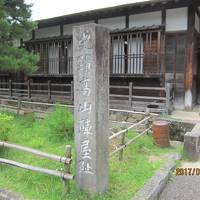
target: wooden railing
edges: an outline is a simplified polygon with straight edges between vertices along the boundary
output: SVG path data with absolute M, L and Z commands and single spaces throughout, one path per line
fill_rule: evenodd
M 41 58 L 38 64 L 39 67 L 37 72 L 34 74 L 43 74 L 56 75 L 60 74 L 65 75 L 72 75 L 73 73 L 73 57 L 66 57 L 58 58 L 60 57 L 56 57 L 52 58 Z
M 139 53 L 124 55 L 126 54 L 117 55 L 119 54 L 113 55 L 111 57 L 111 71 L 110 69 L 111 75 L 117 74 L 130 75 L 157 75 L 162 73 L 160 66 L 160 62 L 161 54 L 160 52 L 151 52 L 147 53 Z
M 63 163 L 64 165 L 64 171 L 60 171 L 48 169 L 37 167 L 31 165 L 20 163 L 15 161 L 2 158 L 0 158 L 0 164 L 4 164 L 9 165 L 16 167 L 22 168 L 28 170 L 53 176 L 61 178 L 65 183 L 65 192 L 69 191 L 69 180 L 75 179 L 73 178 L 75 177 L 71 174 L 70 173 L 70 167 L 72 159 L 71 158 L 71 146 L 69 145 L 66 146 L 66 156 L 64 157 L 46 153 L 36 150 L 26 147 L 19 145 L 8 143 L 4 141 L 0 141 L 0 147 L 18 150 L 19 151 L 32 154 L 38 156 L 42 158 L 45 158 L 56 162 Z
M 161 74 L 162 72 L 160 66 L 161 53 L 159 52 L 149 52 L 147 53 L 141 53 L 129 54 L 125 55 L 124 53 L 120 54 L 115 54 L 111 55 L 111 60 L 110 71 L 111 75 L 119 74 L 134 75 L 152 75 Z M 54 58 L 42 58 L 38 64 L 39 68 L 37 72 L 34 74 L 62 75 L 73 75 L 73 57 L 64 57 L 62 58 L 56 57 Z
M 9 82 L 1 82 L 0 85 L 0 96 L 5 97 L 15 98 L 19 98 L 27 100 L 38 100 L 51 102 L 52 101 L 58 101 L 70 103 L 73 102 L 73 81 L 69 84 L 53 83 L 49 80 L 45 83 L 33 83 L 29 80 L 26 82 L 14 82 L 11 80 L 7 81 Z
M 169 113 L 173 106 L 173 89 L 172 84 L 168 83 L 167 82 L 166 87 L 153 87 L 135 86 L 131 81 L 128 86 L 110 85 L 110 102 L 111 108 L 129 109 L 139 111 L 146 111 L 147 108 L 151 112 L 164 112 Z M 68 84 L 58 83 L 53 83 L 49 80 L 48 82 L 44 83 L 32 83 L 31 81 L 23 82 L 19 83 L 10 81 L 0 83 L 0 97 L 16 99 L 36 101 L 49 102 L 53 102 L 66 103 L 72 105 L 73 103 L 74 95 L 73 82 Z
M 168 83 L 167 82 L 166 87 L 150 87 L 138 86 L 134 86 L 132 82 L 131 83 L 130 81 L 129 86 L 113 86 L 115 85 L 110 86 L 110 101 L 114 108 L 119 106 L 117 105 L 121 105 L 121 108 L 128 108 L 132 110 L 142 111 L 146 111 L 147 109 L 151 112 L 163 112 L 170 113 L 170 112 L 173 108 L 173 88 L 172 84 Z
M 120 131 L 116 133 L 115 133 L 109 137 L 109 141 L 112 142 L 112 140 L 113 140 L 117 138 L 120 140 L 118 147 L 116 147 L 116 149 L 111 152 L 110 151 L 110 156 L 112 156 L 119 152 L 119 160 L 122 160 L 123 158 L 123 153 L 124 149 L 128 147 L 128 146 L 134 142 L 139 138 L 147 133 L 151 130 L 152 126 L 150 123 L 150 116 L 145 116 L 142 120 L 128 127 L 127 128 L 125 123 L 123 128 L 124 129 Z M 139 133 L 135 136 L 130 139 L 126 140 L 128 132 L 135 129 L 136 128 L 141 124 L 145 124 L 146 128 L 146 129 Z

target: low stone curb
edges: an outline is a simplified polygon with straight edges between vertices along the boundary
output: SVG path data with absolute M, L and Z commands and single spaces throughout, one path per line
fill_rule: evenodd
M 170 176 L 170 173 L 174 170 L 176 166 L 176 162 L 174 161 L 180 160 L 181 156 L 177 153 L 172 154 L 166 155 L 169 159 L 163 166 L 160 170 L 158 170 L 152 178 L 146 183 L 142 189 L 137 192 L 132 200 L 157 200 L 167 183 Z
M 0 200 L 23 200 L 20 196 L 12 193 L 6 190 L 2 189 L 0 189 Z

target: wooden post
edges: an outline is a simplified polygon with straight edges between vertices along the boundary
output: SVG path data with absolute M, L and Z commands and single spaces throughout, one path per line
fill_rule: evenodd
M 171 102 L 170 96 L 171 84 L 170 83 L 166 83 L 166 87 L 165 85 L 166 91 L 166 113 L 169 114 L 170 108 L 170 100 Z
M 18 98 L 17 107 L 17 115 L 18 117 L 21 109 L 21 98 Z
M 133 91 L 132 93 L 133 87 L 133 83 L 131 81 L 129 84 L 129 106 L 132 107 L 132 95 Z
M 74 84 L 72 80 L 71 83 L 71 101 L 73 105 L 74 97 Z
M 185 77 L 185 109 L 187 110 L 191 110 L 193 106 L 193 84 L 193 77 L 195 65 L 195 58 L 194 60 L 195 50 L 194 46 L 195 40 L 194 42 L 195 34 L 195 5 L 194 5 L 191 0 L 191 4 L 188 8 L 188 26 L 187 35 L 186 54 L 187 58 L 186 58 Z
M 27 84 L 28 98 L 31 99 L 31 83 L 30 79 L 28 79 Z
M 70 188 L 70 184 L 69 180 L 64 180 L 64 186 L 65 196 L 68 192 L 69 194 Z M 71 147 L 70 145 L 66 145 L 66 160 L 71 159 Z M 65 163 L 64 166 L 64 171 L 66 174 L 70 174 L 70 168 L 71 162 L 69 163 Z
M 121 141 L 120 146 L 126 145 L 125 144 L 125 140 L 127 132 L 128 134 L 128 129 L 127 131 L 122 133 L 121 137 Z M 119 161 L 122 161 L 123 159 L 123 154 L 124 148 L 122 148 L 119 152 Z M 126 122 L 122 122 L 122 127 L 123 129 L 127 129 Z
M 9 80 L 9 96 L 12 97 L 12 80 Z
M 51 82 L 52 81 L 48 80 L 48 101 L 52 100 L 51 99 Z
M 147 134 L 148 134 L 148 128 L 150 127 L 150 111 L 149 108 L 146 108 L 146 111 L 145 111 L 145 118 L 148 118 L 148 120 L 147 121 L 145 121 L 145 128 L 147 130 Z M 149 118 L 148 118 L 149 117 Z
M 162 20 L 163 30 L 161 32 L 160 48 L 162 50 L 160 50 L 161 52 L 161 60 L 160 65 L 161 67 L 160 72 L 162 75 L 161 81 L 162 87 L 165 85 L 166 73 L 165 57 L 166 50 L 165 47 L 166 39 L 165 35 L 166 37 L 166 10 L 164 7 L 162 10 Z M 161 93 L 162 95 L 162 92 Z

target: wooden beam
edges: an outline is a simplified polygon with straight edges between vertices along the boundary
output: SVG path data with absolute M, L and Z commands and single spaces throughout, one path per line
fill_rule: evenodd
M 60 36 L 63 36 L 64 34 L 64 28 L 62 27 L 64 27 L 62 23 L 60 26 Z
M 193 97 L 192 99 L 193 94 L 192 93 L 193 81 L 193 77 L 194 59 L 194 50 L 195 24 L 195 8 L 194 4 L 191 4 L 188 8 L 188 29 L 187 33 L 186 52 L 186 58 L 185 77 L 185 109 L 190 110 L 192 109 Z
M 145 122 L 151 118 L 149 117 L 147 117 L 138 122 L 125 129 L 118 132 L 114 134 L 109 137 L 109 140 L 111 140 L 123 134 L 123 133 L 135 128 L 140 125 L 144 123 Z
M 126 15 L 126 28 L 129 28 L 129 15 Z
M 165 25 L 166 27 L 166 9 L 164 7 L 162 10 L 162 24 L 164 27 L 164 31 L 166 29 Z
M 74 179 L 74 176 L 70 174 L 64 173 L 60 171 L 53 170 L 42 168 L 37 167 L 21 163 L 6 159 L 0 158 L 0 163 L 3 164 L 4 164 L 16 167 L 22 168 L 28 170 L 34 171 L 36 172 L 45 174 L 53 176 L 59 177 L 65 180 L 70 180 Z
M 200 9 L 199 11 L 198 7 L 196 7 L 196 12 L 199 18 L 200 18 Z
M 66 159 L 66 157 L 63 157 L 52 154 L 45 153 L 37 150 L 32 149 L 27 147 L 22 147 L 24 146 L 9 143 L 2 141 L 0 141 L 0 146 L 3 147 L 4 147 L 17 150 L 20 151 L 28 153 L 41 157 L 51 160 L 63 163 L 68 163 L 68 165 L 71 161 L 70 159 Z
M 35 30 L 32 30 L 32 40 L 35 40 Z
M 94 20 L 97 25 L 98 23 L 98 19 L 97 18 Z
M 161 67 L 161 72 L 163 75 L 161 79 L 161 83 L 163 87 L 165 84 L 165 77 L 166 71 L 165 58 L 165 54 L 166 50 L 165 52 L 166 35 L 166 10 L 164 7 L 162 10 L 162 21 L 163 29 L 161 33 L 160 49 L 161 55 L 161 63 L 160 61 Z

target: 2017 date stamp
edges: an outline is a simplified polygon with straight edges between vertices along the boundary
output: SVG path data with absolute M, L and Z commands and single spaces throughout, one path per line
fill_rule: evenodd
M 200 176 L 200 168 L 177 168 L 176 171 L 176 176 Z

